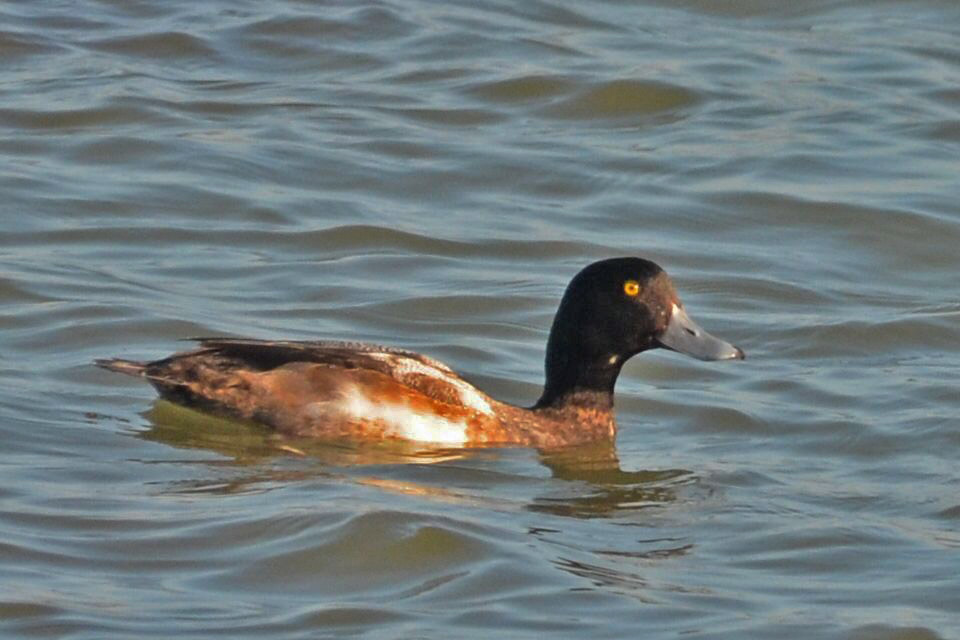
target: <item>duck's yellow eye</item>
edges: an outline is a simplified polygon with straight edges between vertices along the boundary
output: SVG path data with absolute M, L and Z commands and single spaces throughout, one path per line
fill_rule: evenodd
M 623 289 L 625 294 L 629 296 L 633 297 L 638 295 L 640 291 L 640 287 L 639 283 L 635 280 L 628 280 L 624 282 Z

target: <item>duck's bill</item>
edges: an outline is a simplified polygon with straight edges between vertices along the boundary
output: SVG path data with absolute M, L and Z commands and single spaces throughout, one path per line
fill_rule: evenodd
M 666 328 L 657 339 L 660 345 L 668 349 L 702 360 L 714 360 L 745 359 L 745 354 L 741 349 L 706 332 L 689 317 L 683 308 L 674 304 L 672 316 Z

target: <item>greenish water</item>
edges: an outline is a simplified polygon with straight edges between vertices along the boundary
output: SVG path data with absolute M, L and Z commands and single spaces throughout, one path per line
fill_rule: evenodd
M 960 623 L 960 296 L 957 285 L 960 208 L 960 8 L 955 2 L 628 2 L 526 3 L 5 3 L 0 15 L 0 635 L 19 638 L 318 637 L 427 638 L 552 637 L 956 639 Z M 658 351 L 632 360 L 618 383 L 619 435 L 615 452 L 594 447 L 549 457 L 528 449 L 430 450 L 415 446 L 282 442 L 263 429 L 216 420 L 156 401 L 150 387 L 90 366 L 96 357 L 156 358 L 183 347 L 182 338 L 210 334 L 363 340 L 412 348 L 443 360 L 501 400 L 530 404 L 539 394 L 545 338 L 562 289 L 580 266 L 603 257 L 634 254 L 654 259 L 670 271 L 689 310 L 705 328 L 745 348 L 743 363 L 701 363 Z

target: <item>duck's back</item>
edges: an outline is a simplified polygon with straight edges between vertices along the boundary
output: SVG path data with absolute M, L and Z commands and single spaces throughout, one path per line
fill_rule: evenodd
M 101 366 L 147 379 L 166 400 L 220 414 L 265 423 L 287 434 L 331 437 L 398 438 L 456 445 L 494 440 L 502 425 L 498 404 L 440 362 L 414 352 L 364 343 L 272 341 L 212 338 L 200 340 L 200 348 L 148 363 L 117 360 L 100 361 Z

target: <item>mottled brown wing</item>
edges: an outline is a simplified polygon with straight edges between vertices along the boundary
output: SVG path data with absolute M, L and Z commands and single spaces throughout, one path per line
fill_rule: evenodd
M 221 358 L 227 363 L 257 371 L 266 371 L 294 363 L 313 363 L 346 370 L 365 370 L 378 372 L 391 378 L 415 391 L 435 400 L 488 414 L 492 412 L 489 398 L 442 363 L 416 352 L 366 343 L 327 341 L 277 341 L 231 338 L 197 338 L 202 348 L 195 353 L 202 353 Z

